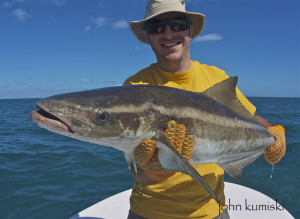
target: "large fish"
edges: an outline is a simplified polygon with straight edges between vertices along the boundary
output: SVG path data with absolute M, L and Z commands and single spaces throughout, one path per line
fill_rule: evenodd
M 236 97 L 236 89 L 237 77 L 233 77 L 215 85 L 204 92 L 198 93 L 163 86 L 145 85 L 133 85 L 107 88 L 57 95 L 44 99 L 37 104 L 38 111 L 31 112 L 31 119 L 40 126 L 54 132 L 84 141 L 116 148 L 124 152 L 128 164 L 134 164 L 133 151 L 144 139 L 152 139 L 156 141 L 158 152 L 159 161 L 164 168 L 171 171 L 179 171 L 187 174 L 204 187 L 211 196 L 219 203 L 218 198 L 191 164 L 217 163 L 231 176 L 236 179 L 240 179 L 243 168 L 252 162 L 262 154 L 266 148 L 274 143 L 274 138 L 244 107 Z M 163 131 L 171 119 L 179 123 L 184 124 L 187 128 L 186 134 L 194 137 L 194 146 L 190 163 L 181 156 L 169 143 Z

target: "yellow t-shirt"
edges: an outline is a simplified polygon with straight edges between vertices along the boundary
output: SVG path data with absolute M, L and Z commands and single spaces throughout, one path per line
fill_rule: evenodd
M 149 186 L 142 186 L 135 182 L 130 199 L 130 210 L 136 214 L 146 218 L 164 219 L 171 218 L 213 218 L 219 215 L 224 207 L 219 206 L 213 198 L 197 183 L 188 175 L 178 172 L 166 180 Z M 202 92 L 215 84 L 220 82 L 228 78 L 227 74 L 222 70 L 216 67 L 207 65 L 192 61 L 190 67 L 186 72 L 176 73 L 167 72 L 159 68 L 158 64 L 153 64 L 127 79 L 123 85 L 134 84 L 152 84 L 168 86 L 195 92 Z M 202 176 L 216 194 L 223 205 L 225 204 L 224 187 L 224 170 L 215 163 L 209 163 L 211 164 L 193 165 Z M 253 114 L 256 109 L 237 88 L 237 96 L 244 106 Z

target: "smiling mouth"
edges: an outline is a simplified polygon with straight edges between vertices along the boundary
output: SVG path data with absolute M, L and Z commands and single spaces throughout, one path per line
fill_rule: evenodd
M 69 125 L 54 115 L 50 113 L 38 106 L 37 105 L 38 110 L 36 111 L 32 111 L 30 115 L 31 119 L 35 122 L 42 127 L 46 128 L 57 129 L 69 132 L 69 133 L 74 134 L 75 132 Z
M 175 42 L 177 43 L 168 43 L 160 44 L 164 47 L 167 48 L 171 48 L 176 46 L 180 44 L 180 42 Z

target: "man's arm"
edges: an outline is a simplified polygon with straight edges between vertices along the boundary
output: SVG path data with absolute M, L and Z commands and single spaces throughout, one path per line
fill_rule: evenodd
M 267 128 L 273 126 L 271 123 L 262 117 L 258 115 L 254 115 L 259 122 L 263 125 L 263 127 Z
M 266 149 L 264 153 L 264 156 L 267 161 L 271 164 L 278 163 L 285 154 L 286 148 L 285 132 L 284 128 L 280 125 L 272 125 L 270 122 L 258 115 L 254 115 L 261 124 L 273 135 L 275 139 L 275 143 L 267 148 Z

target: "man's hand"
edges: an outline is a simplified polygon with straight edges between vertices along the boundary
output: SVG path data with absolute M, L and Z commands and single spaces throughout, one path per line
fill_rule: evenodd
M 134 158 L 138 167 L 142 169 L 146 174 L 150 178 L 157 182 L 162 181 L 166 179 L 175 174 L 175 172 L 168 171 L 162 167 L 159 161 L 155 141 L 151 140 L 145 140 L 135 149 L 134 154 Z M 192 153 L 193 145 L 193 137 L 189 136 L 185 136 L 186 132 L 186 127 L 182 124 L 178 124 L 173 120 L 168 122 L 168 128 L 164 132 L 168 139 L 171 145 L 184 157 L 189 161 L 191 157 Z
M 267 161 L 271 164 L 278 163 L 285 154 L 286 148 L 285 132 L 284 128 L 280 125 L 275 125 L 267 128 L 268 131 L 273 135 L 275 139 L 275 143 L 267 148 L 266 149 L 264 153 L 264 156 Z

